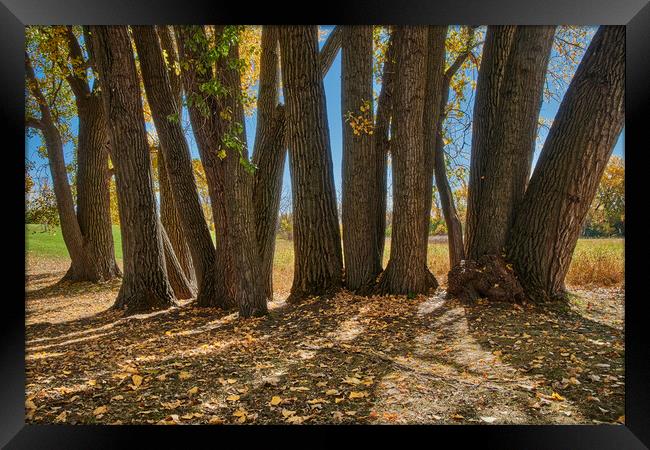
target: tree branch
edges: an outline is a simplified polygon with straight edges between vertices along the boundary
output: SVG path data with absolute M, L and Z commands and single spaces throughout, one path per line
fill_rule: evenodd
M 44 124 L 39 119 L 32 117 L 26 117 L 25 120 L 25 127 L 28 128 L 32 128 L 42 130 L 44 129 Z
M 326 41 L 322 49 L 319 54 L 321 69 L 321 73 L 323 77 L 327 74 L 341 46 L 342 40 L 342 26 L 335 26 L 328 36 Z
M 90 92 L 85 71 L 89 63 L 89 62 L 84 59 L 82 51 L 77 39 L 72 30 L 72 26 L 66 26 L 66 33 L 72 69 L 72 71 L 66 78 L 72 89 L 75 95 L 79 101 L 85 98 Z

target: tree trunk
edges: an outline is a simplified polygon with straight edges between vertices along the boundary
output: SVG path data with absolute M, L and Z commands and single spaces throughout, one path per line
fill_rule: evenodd
M 391 144 L 393 176 L 393 222 L 390 257 L 387 267 L 378 279 L 377 291 L 381 293 L 414 295 L 427 292 L 438 285 L 435 278 L 427 268 L 422 215 L 425 209 L 425 200 L 424 195 L 425 175 L 424 128 L 423 126 L 427 64 L 427 28 L 420 26 L 400 26 L 394 28 L 397 66 L 394 99 L 394 137 Z
M 593 38 L 566 92 L 545 142 L 511 232 L 506 254 L 530 299 L 541 301 L 565 297 L 564 281 L 584 218 L 595 195 L 599 182 L 624 123 L 625 61 L 625 26 L 601 26 Z
M 424 223 L 423 227 L 425 251 L 427 250 L 433 197 L 432 187 L 433 189 L 434 168 L 436 144 L 440 126 L 444 79 L 445 51 L 445 42 L 447 31 L 447 26 L 428 26 L 427 46 L 428 52 L 426 70 L 426 82 L 424 106 L 424 141 L 425 163 L 424 198 L 425 204 L 422 216 Z
M 74 278 L 98 282 L 107 281 L 121 276 L 121 272 L 116 263 L 110 211 L 110 201 L 107 126 L 100 93 L 96 89 L 90 90 L 85 71 L 78 66 L 85 64 L 81 49 L 70 25 L 65 29 L 67 38 L 71 64 L 75 70 L 68 75 L 67 80 L 75 96 L 78 118 L 77 177 L 77 218 L 82 235 L 84 248 L 87 258 L 86 264 L 73 275 Z
M 177 299 L 188 299 L 194 297 L 194 287 L 183 271 L 182 265 L 177 257 L 171 241 L 162 222 L 160 223 L 167 276 L 173 291 Z
M 210 190 L 213 213 L 215 218 L 218 292 L 221 296 L 223 307 L 238 305 L 240 317 L 258 316 L 267 313 L 266 300 L 262 290 L 252 197 L 253 177 L 244 166 L 249 162 L 244 127 L 244 115 L 240 97 L 241 89 L 239 72 L 231 63 L 239 58 L 237 44 L 229 43 L 229 53 L 216 58 L 216 78 L 210 64 L 205 64 L 205 58 L 209 49 L 207 37 L 202 27 L 177 27 L 181 53 L 191 68 L 185 72 L 184 81 L 188 95 L 191 99 L 190 114 Z M 225 95 L 204 93 L 205 87 L 216 83 L 227 91 Z M 215 39 L 218 43 L 223 39 L 225 27 L 216 26 Z
M 375 168 L 377 172 L 376 179 L 376 196 L 373 215 L 376 229 L 375 234 L 377 241 L 377 249 L 379 260 L 383 262 L 384 249 L 385 245 L 387 184 L 387 158 L 390 151 L 390 130 L 395 72 L 395 56 L 394 33 L 391 33 L 387 46 L 382 75 L 382 84 L 378 100 L 373 137 L 373 143 L 377 160 Z
M 41 119 L 34 119 L 34 126 L 42 132 L 47 150 L 48 160 L 59 217 L 62 235 L 71 260 L 71 265 L 63 279 L 73 281 L 80 281 L 86 279 L 85 268 L 89 260 L 83 247 L 83 236 L 77 220 L 73 198 L 67 176 L 61 136 L 52 116 L 49 106 L 39 87 L 28 55 L 25 52 L 25 65 L 27 80 L 27 87 L 38 103 L 41 114 Z
M 278 104 L 280 76 L 279 71 L 279 28 L 275 26 L 264 26 L 262 30 L 259 87 L 257 106 L 257 125 L 252 162 L 257 166 L 253 190 L 253 198 L 255 213 L 256 234 L 260 256 L 260 270 L 264 296 L 268 299 L 273 299 L 272 270 L 278 220 L 278 214 L 286 153 L 284 140 L 285 128 L 284 107 Z
M 375 204 L 377 196 L 377 158 L 374 153 L 377 149 L 373 145 L 372 137 L 373 129 L 373 112 L 372 59 L 373 51 L 372 26 L 343 26 L 342 45 L 342 78 L 341 101 L 343 137 L 342 188 L 342 211 L 343 245 L 345 265 L 345 282 L 348 289 L 355 291 L 372 286 L 382 269 L 379 252 L 376 247 L 378 242 L 376 234 L 378 230 L 374 221 Z
M 306 296 L 331 293 L 339 289 L 342 281 L 342 255 L 334 185 L 333 172 L 326 112 L 325 97 L 317 44 L 317 26 L 286 26 L 281 29 L 280 38 L 282 61 L 282 73 L 287 121 L 287 139 L 292 183 L 294 223 L 294 241 L 295 267 L 293 284 L 289 301 L 298 301 Z
M 494 117 L 498 118 L 485 139 L 486 151 L 482 156 L 481 166 L 482 171 L 474 177 L 476 192 L 470 191 L 474 206 L 471 233 L 468 240 L 470 246 L 468 256 L 474 259 L 485 254 L 503 255 L 509 229 L 513 222 L 516 209 L 524 194 L 531 167 L 546 72 L 555 30 L 555 26 L 518 26 L 513 38 L 500 89 Z
M 206 307 L 215 307 L 227 309 L 236 306 L 226 292 L 225 259 L 227 251 L 220 232 L 217 231 L 218 224 L 225 224 L 225 212 L 223 202 L 218 201 L 224 189 L 220 186 L 218 174 L 220 163 L 216 149 L 220 148 L 221 144 L 210 111 L 217 111 L 216 98 L 209 96 L 204 96 L 201 91 L 201 87 L 212 80 L 212 66 L 206 67 L 201 61 L 201 56 L 208 52 L 207 39 L 203 27 L 193 26 L 175 26 L 175 30 L 181 64 L 188 66 L 182 70 L 182 79 L 185 93 L 188 100 L 188 108 L 190 120 L 204 170 L 208 187 L 215 231 L 215 259 L 213 272 L 214 288 L 215 295 L 198 299 L 196 305 Z M 193 40 L 194 35 L 203 37 L 198 43 Z
M 482 177 L 486 176 L 485 165 L 490 153 L 490 135 L 496 128 L 498 123 L 501 119 L 497 116 L 502 83 L 508 58 L 517 26 L 488 26 L 477 83 L 476 93 L 473 116 L 472 139 L 468 193 L 468 203 L 466 225 L 466 256 L 474 260 L 480 255 L 478 251 L 482 237 L 477 231 L 477 223 L 482 207 L 481 203 Z
M 127 26 L 92 26 L 93 49 L 102 89 L 102 97 L 108 124 L 112 160 L 115 166 L 118 203 L 122 227 L 122 237 L 124 260 L 124 279 L 114 306 L 130 313 L 170 307 L 176 303 L 166 272 L 161 229 L 157 214 L 149 152 L 147 142 L 140 89 Z
M 191 298 L 189 297 L 181 297 L 178 291 L 196 293 L 196 285 L 195 272 L 184 232 L 175 208 L 172 191 L 165 167 L 163 154 L 160 150 L 158 153 L 158 172 L 160 213 L 161 223 L 165 232 L 163 235 L 163 240 L 167 235 L 172 251 L 172 255 L 175 262 L 170 260 L 169 252 L 165 251 L 166 264 L 168 268 L 168 275 L 173 289 L 176 294 L 177 298 Z M 179 285 L 175 281 L 170 274 L 169 265 L 177 263 L 181 269 L 183 277 L 185 281 Z M 188 284 L 187 288 L 183 285 Z
M 174 219 L 171 209 L 167 214 L 166 189 L 161 182 L 161 216 L 171 235 L 170 239 L 176 250 L 183 239 L 174 235 L 175 230 L 183 230 L 196 276 L 196 283 L 198 287 L 197 304 L 204 306 L 216 306 L 220 304 L 215 284 L 215 268 L 216 260 L 215 249 L 201 206 L 194 177 L 190 151 L 181 124 L 180 89 L 173 70 L 165 66 L 157 34 L 153 27 L 133 27 L 133 35 L 139 55 L 145 89 L 160 142 L 163 157 L 159 164 L 164 169 L 169 180 L 171 195 L 178 225 L 174 226 L 165 223 L 168 219 Z M 169 35 L 160 42 L 166 42 L 168 58 L 174 58 Z M 189 265 L 186 256 L 180 256 L 181 261 L 186 260 L 185 268 Z M 167 29 L 162 27 L 163 37 Z M 184 255 L 183 250 L 176 254 Z

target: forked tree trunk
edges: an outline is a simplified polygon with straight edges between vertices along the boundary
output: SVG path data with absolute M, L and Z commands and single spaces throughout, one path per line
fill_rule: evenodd
M 160 141 L 163 158 L 159 163 L 164 168 L 172 188 L 170 192 L 179 225 L 175 227 L 169 227 L 168 231 L 182 228 L 196 276 L 197 291 L 197 305 L 216 306 L 221 303 L 217 298 L 215 274 L 216 255 L 210 232 L 201 207 L 194 176 L 190 152 L 181 124 L 180 85 L 173 68 L 175 56 L 167 27 L 159 27 L 161 39 L 159 44 L 157 30 L 150 27 L 133 27 L 133 34 L 139 54 L 145 89 Z M 168 196 L 161 192 L 161 215 L 164 222 L 166 216 L 173 219 L 171 211 L 167 215 L 165 201 Z M 161 50 L 163 42 L 170 62 L 170 68 L 166 67 Z M 182 242 L 180 237 L 170 237 L 172 244 Z M 166 191 L 165 186 L 161 182 L 161 188 Z
M 518 26 L 513 38 L 496 105 L 496 122 L 488 132 L 484 141 L 486 146 L 481 158 L 481 172 L 472 178 L 477 182 L 470 189 L 478 187 L 476 191 L 469 191 L 477 208 L 472 210 L 473 224 L 469 238 L 470 251 L 468 256 L 474 259 L 486 254 L 503 255 L 508 233 L 514 219 L 516 209 L 524 194 L 531 167 L 546 72 L 555 30 L 555 26 Z M 494 108 L 491 103 L 487 108 Z
M 393 177 L 393 223 L 390 255 L 390 259 L 384 272 L 380 275 L 376 289 L 379 293 L 402 294 L 414 295 L 427 292 L 438 285 L 435 278 L 427 268 L 422 215 L 425 209 L 425 201 L 423 187 L 425 183 L 424 129 L 423 125 L 427 62 L 427 28 L 419 26 L 400 26 L 395 28 L 394 44 L 396 48 L 397 72 L 395 83 L 393 114 L 394 120 L 394 136 L 391 146 Z
M 488 26 L 483 51 L 477 82 L 475 103 L 473 113 L 471 154 L 470 161 L 470 172 L 468 190 L 468 202 L 466 224 L 466 256 L 471 259 L 478 259 L 481 236 L 477 233 L 477 223 L 482 206 L 480 202 L 484 177 L 486 176 L 485 165 L 491 151 L 489 138 L 491 133 L 495 130 L 500 120 L 497 116 L 502 83 L 508 58 L 517 26 Z
M 624 123 L 625 63 L 625 26 L 601 26 L 593 38 L 566 92 L 547 137 L 513 226 L 507 247 L 507 256 L 514 266 L 515 271 L 529 298 L 539 301 L 565 297 L 564 281 L 584 218 L 594 197 L 599 182 Z
M 282 63 L 282 73 L 287 123 L 287 139 L 292 183 L 294 224 L 294 278 L 289 301 L 297 301 L 307 296 L 331 293 L 339 289 L 342 281 L 342 258 L 330 146 L 323 85 L 317 43 L 317 26 L 286 26 L 281 29 L 280 40 Z
M 372 26 L 358 26 L 343 26 L 342 47 L 342 79 L 341 99 L 343 138 L 342 187 L 342 231 L 345 266 L 345 282 L 348 289 L 355 291 L 373 286 L 382 266 L 378 247 L 377 228 L 374 219 L 376 198 L 379 194 L 376 190 L 378 183 L 376 179 L 378 172 L 376 166 L 378 162 L 372 140 L 373 125 L 373 103 L 372 68 L 373 43 Z
M 166 272 L 161 229 L 157 214 L 149 152 L 147 142 L 140 89 L 127 26 L 92 26 L 91 31 L 93 42 L 93 51 L 102 89 L 102 99 L 107 119 L 113 162 L 115 167 L 118 202 L 122 227 L 122 237 L 124 261 L 124 278 L 114 306 L 129 313 L 170 307 L 176 303 Z
M 284 141 L 285 128 L 284 107 L 278 104 L 280 76 L 279 71 L 279 28 L 275 26 L 262 26 L 259 89 L 257 107 L 257 125 L 252 162 L 257 166 L 253 188 L 256 234 L 260 256 L 260 270 L 264 296 L 268 299 L 272 299 L 273 295 L 272 273 L 281 190 L 286 154 L 286 147 Z

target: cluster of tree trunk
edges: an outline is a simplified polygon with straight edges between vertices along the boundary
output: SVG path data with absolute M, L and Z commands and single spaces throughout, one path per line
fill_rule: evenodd
M 564 296 L 563 281 L 584 219 L 624 119 L 624 27 L 604 26 L 597 31 L 563 99 L 531 178 L 531 171 L 543 91 L 555 30 L 552 26 L 489 26 L 485 39 L 474 108 L 467 223 L 464 236 L 447 177 L 443 133 L 451 81 L 476 45 L 472 26 L 466 48 L 447 68 L 445 46 L 448 29 L 443 26 L 391 26 L 376 109 L 373 94 L 373 26 L 336 26 L 319 52 L 317 26 L 264 26 L 262 31 L 256 136 L 250 159 L 246 137 L 236 28 L 221 25 L 208 29 L 203 26 L 132 26 L 95 26 L 85 28 L 86 59 L 71 27 L 65 29 L 69 47 L 69 76 L 79 115 L 79 133 L 76 207 L 67 177 L 61 136 L 26 53 L 27 88 L 38 103 L 40 117 L 27 117 L 26 124 L 41 131 L 46 144 L 63 235 L 72 260 L 67 280 L 105 281 L 121 275 L 114 257 L 109 201 L 109 155 L 114 167 L 124 255 L 124 279 L 114 306 L 131 313 L 170 307 L 179 299 L 195 298 L 198 306 L 238 309 L 241 317 L 264 315 L 273 296 L 272 271 L 283 172 L 287 152 L 291 177 L 294 229 L 294 278 L 289 301 L 331 294 L 343 287 L 360 294 L 424 294 L 439 286 L 426 264 L 434 178 L 449 232 L 449 294 L 469 300 L 479 297 L 509 301 L 556 299 Z M 339 225 L 323 78 L 340 50 L 342 54 L 341 97 L 343 130 L 342 211 Z M 199 200 L 189 146 L 181 124 L 185 104 L 207 180 L 215 229 L 214 242 Z M 158 136 L 159 204 L 155 196 L 150 149 L 147 140 L 140 79 Z M 388 159 L 390 153 L 393 185 L 393 216 L 390 258 L 383 269 Z M 85 68 L 96 71 L 92 89 Z
M 564 281 L 581 226 L 624 121 L 624 27 L 601 26 L 593 38 L 565 94 L 542 149 L 531 178 L 530 174 L 545 77 L 554 33 L 553 27 L 538 26 L 488 27 L 478 80 L 474 114 L 466 238 L 466 259 L 453 267 L 449 275 L 449 293 L 470 299 L 484 297 L 495 300 L 516 300 L 524 297 L 538 302 L 565 298 Z

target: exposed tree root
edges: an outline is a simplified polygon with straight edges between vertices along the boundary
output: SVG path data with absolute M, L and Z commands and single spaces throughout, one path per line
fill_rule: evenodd
M 490 301 L 511 302 L 523 302 L 526 298 L 522 287 L 512 269 L 503 258 L 493 255 L 483 255 L 477 260 L 464 260 L 450 270 L 448 277 L 448 287 L 447 291 L 449 296 L 456 297 L 465 302 L 472 302 L 479 298 L 486 298 Z

